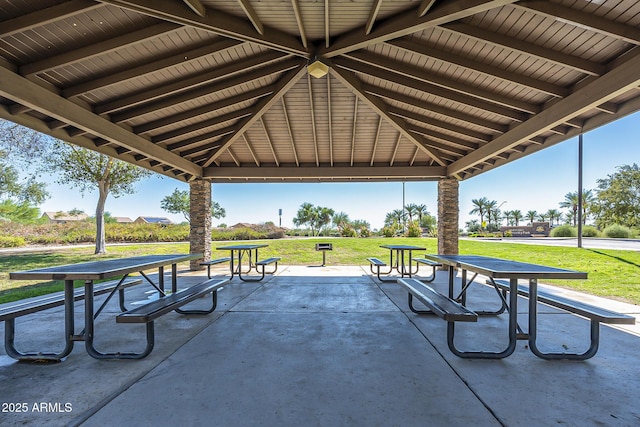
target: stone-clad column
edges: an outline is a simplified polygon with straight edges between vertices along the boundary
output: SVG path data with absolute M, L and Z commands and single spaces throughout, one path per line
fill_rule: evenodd
M 458 245 L 458 231 L 459 209 L 459 183 L 457 179 L 453 178 L 443 178 L 438 183 L 438 254 L 455 255 L 459 254 Z
M 212 202 L 211 195 L 211 182 L 203 180 L 193 180 L 190 184 L 190 253 L 204 253 L 203 260 L 211 260 L 211 228 L 212 224 L 211 211 Z M 198 265 L 203 259 L 199 259 L 190 261 L 190 270 L 200 270 L 205 267 Z

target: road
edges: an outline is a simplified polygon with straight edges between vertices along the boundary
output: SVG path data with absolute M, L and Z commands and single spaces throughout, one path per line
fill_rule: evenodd
M 582 238 L 582 247 L 592 249 L 602 249 L 625 250 L 640 251 L 640 239 L 619 239 L 597 238 Z M 556 246 L 578 247 L 577 238 L 549 238 L 523 238 L 481 239 L 482 241 L 500 243 L 509 243 Z

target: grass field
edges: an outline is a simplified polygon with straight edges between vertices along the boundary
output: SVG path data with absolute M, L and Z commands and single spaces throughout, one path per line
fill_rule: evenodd
M 476 254 L 565 268 L 588 272 L 588 280 L 545 280 L 545 282 L 593 294 L 640 304 L 640 252 L 616 250 L 585 249 L 502 243 L 498 244 L 471 240 L 460 240 L 460 254 Z M 8 272 L 101 259 L 150 254 L 187 253 L 190 247 L 185 243 L 164 243 L 164 244 L 113 246 L 108 247 L 109 254 L 99 256 L 93 255 L 93 248 L 73 248 L 43 252 L 24 253 L 0 256 L 0 303 L 62 290 L 62 282 L 37 283 L 26 281 L 13 281 L 8 279 Z M 373 256 L 383 259 L 388 259 L 388 250 L 378 247 L 386 243 L 419 245 L 426 247 L 426 253 L 437 253 L 437 239 L 425 238 L 368 238 L 364 239 L 350 238 L 312 238 L 308 239 L 284 239 L 259 241 L 270 246 L 260 250 L 261 257 L 280 256 L 282 265 L 321 265 L 323 254 L 314 250 L 316 242 L 331 241 L 335 250 L 327 253 L 327 265 L 368 265 L 365 258 Z M 228 256 L 228 251 L 214 251 L 212 257 Z M 226 242 L 215 242 L 213 247 L 226 245 Z

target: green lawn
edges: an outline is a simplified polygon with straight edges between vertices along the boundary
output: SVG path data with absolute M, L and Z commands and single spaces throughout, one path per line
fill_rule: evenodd
M 475 254 L 535 263 L 589 272 L 589 280 L 546 280 L 545 282 L 598 295 L 640 304 L 640 252 L 627 251 L 586 249 L 460 240 L 460 254 Z M 425 238 L 369 238 L 365 239 L 349 238 L 315 238 L 311 239 L 287 239 L 262 241 L 270 246 L 260 250 L 261 257 L 280 256 L 284 265 L 321 265 L 322 254 L 314 250 L 316 242 L 331 241 L 335 250 L 327 253 L 327 265 L 367 265 L 366 258 L 373 256 L 383 259 L 388 258 L 388 251 L 378 246 L 387 243 L 420 245 L 426 247 L 426 253 L 437 253 L 437 243 L 435 239 Z M 92 248 L 70 248 L 65 250 L 0 256 L 0 303 L 12 301 L 45 293 L 62 290 L 62 282 L 51 282 L 42 284 L 26 281 L 12 281 L 8 279 L 8 272 L 47 266 L 94 260 L 99 257 L 92 254 Z M 149 254 L 176 253 L 188 253 L 188 244 L 164 244 L 115 246 L 108 247 L 109 253 L 99 258 L 109 258 Z M 214 251 L 212 257 L 228 256 L 228 251 Z M 230 242 L 214 242 L 213 248 L 225 245 Z

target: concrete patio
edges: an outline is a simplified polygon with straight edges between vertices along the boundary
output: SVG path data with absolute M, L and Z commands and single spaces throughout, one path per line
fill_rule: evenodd
M 415 315 L 408 310 L 405 293 L 396 283 L 380 283 L 363 267 L 330 267 L 282 266 L 276 275 L 260 283 L 242 283 L 236 279 L 219 292 L 218 310 L 204 317 L 167 314 L 156 322 L 156 346 L 150 356 L 140 361 L 97 361 L 87 355 L 81 342 L 64 362 L 51 364 L 17 363 L 0 349 L 0 424 L 4 426 L 112 425 L 331 426 L 354 425 L 381 426 L 470 425 L 543 426 L 555 424 L 574 426 L 634 426 L 640 424 L 640 366 L 637 353 L 640 348 L 640 325 L 622 329 L 601 326 L 600 350 L 594 358 L 584 362 L 546 361 L 535 357 L 521 340 L 514 354 L 503 360 L 463 360 L 452 355 L 446 346 L 446 323 L 436 317 Z M 579 350 L 588 346 L 588 321 L 547 307 L 541 307 L 539 341 L 544 348 Z M 59 308 L 17 319 L 18 348 L 59 347 L 63 309 Z M 144 335 L 144 326 L 116 324 L 111 314 L 118 312 L 116 300 L 96 323 L 96 346 L 106 350 L 140 350 Z M 500 349 L 506 341 L 506 315 L 495 318 L 481 318 L 477 324 L 460 325 L 455 336 L 458 346 L 467 349 Z M 640 317 L 640 307 L 584 295 L 586 301 Z M 469 305 L 487 306 L 496 299 L 492 289 L 478 284 L 470 295 Z M 132 288 L 129 301 L 148 298 L 148 285 Z M 438 272 L 434 287 L 446 290 L 446 272 Z M 198 281 L 202 274 L 184 273 L 184 283 Z M 82 322 L 82 303 L 76 307 L 76 333 Z M 526 325 L 526 304 L 520 304 L 521 324 Z M 224 275 L 224 266 L 214 271 Z

